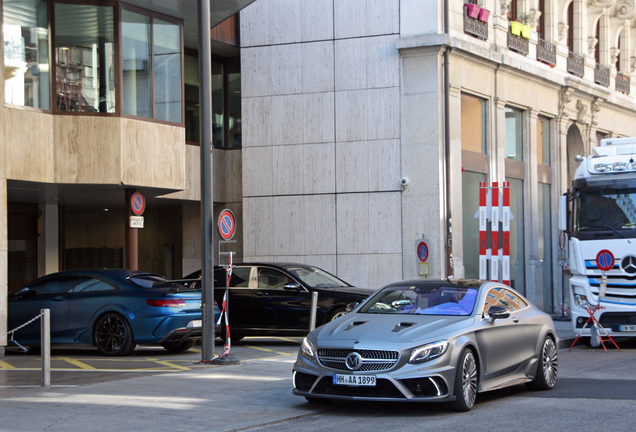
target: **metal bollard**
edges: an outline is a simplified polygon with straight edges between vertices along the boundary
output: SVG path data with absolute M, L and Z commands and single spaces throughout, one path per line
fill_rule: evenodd
M 50 377 L 50 309 L 41 309 L 42 316 L 41 319 L 41 346 L 42 368 L 42 386 L 47 387 L 51 386 Z
M 316 326 L 317 305 L 318 297 L 318 292 L 313 291 L 315 292 L 312 292 L 312 297 L 310 313 L 310 328 L 309 330 L 310 332 L 314 330 Z

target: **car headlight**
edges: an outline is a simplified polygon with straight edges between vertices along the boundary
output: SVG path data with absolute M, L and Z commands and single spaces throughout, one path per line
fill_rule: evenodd
M 449 343 L 447 340 L 443 340 L 431 343 L 412 349 L 410 357 L 409 362 L 413 364 L 425 362 L 438 357 L 442 355 L 447 351 Z
M 586 296 L 581 294 L 574 294 L 574 301 L 577 307 L 582 308 L 580 309 L 585 309 L 589 307 L 589 303 Z
M 305 337 L 302 343 L 300 350 L 302 356 L 309 360 L 313 360 L 314 358 L 314 345 L 309 341 L 307 337 Z

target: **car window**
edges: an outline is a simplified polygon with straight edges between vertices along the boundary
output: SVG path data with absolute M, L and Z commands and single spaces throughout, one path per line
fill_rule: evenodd
M 376 294 L 360 309 L 359 313 L 381 313 L 425 315 L 451 315 L 466 316 L 471 314 L 475 305 L 477 294 L 477 289 L 469 287 L 443 286 L 407 287 L 391 286 L 384 289 Z
M 525 308 L 527 304 L 523 299 L 513 292 L 501 287 L 497 287 L 489 290 L 486 296 L 484 307 L 484 311 L 487 315 L 491 306 L 502 306 L 512 312 L 518 310 Z
M 93 278 L 85 277 L 81 277 L 74 289 L 73 292 L 78 293 L 80 292 L 85 293 L 91 292 L 112 291 L 117 289 L 115 287 L 101 280 Z
M 286 270 L 301 281 L 307 286 L 314 288 L 341 287 L 351 286 L 350 285 L 330 274 L 316 267 L 312 267 L 300 266 L 296 267 L 288 266 Z
M 229 287 L 245 288 L 249 288 L 249 282 L 251 267 L 247 266 L 248 267 L 236 267 L 232 269 L 232 273 L 230 279 Z M 214 272 L 215 286 L 217 288 L 226 288 L 226 269 L 221 269 Z
M 75 286 L 79 278 L 77 275 L 70 275 L 68 276 L 60 276 L 40 281 L 29 286 L 30 291 L 34 292 L 38 295 L 50 294 L 67 293 L 71 292 Z
M 258 289 L 270 289 L 283 290 L 285 285 L 294 281 L 286 275 L 278 270 L 266 268 L 258 268 L 257 285 Z

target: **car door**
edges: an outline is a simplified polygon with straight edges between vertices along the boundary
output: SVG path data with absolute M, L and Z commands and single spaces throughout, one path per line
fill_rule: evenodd
M 481 328 L 476 334 L 483 362 L 484 378 L 488 380 L 509 374 L 517 370 L 522 363 L 528 359 L 531 351 L 526 330 L 523 322 L 520 316 L 523 310 L 528 307 L 527 303 L 513 292 L 503 287 L 494 287 L 487 292 L 483 308 Z M 488 311 L 491 306 L 503 306 L 510 312 L 509 318 L 493 320 L 492 324 L 489 320 Z
M 229 299 L 227 303 L 230 329 L 233 330 L 249 329 L 252 325 L 252 307 L 250 281 L 256 277 L 252 275 L 253 267 L 237 265 L 232 271 L 229 284 Z M 214 274 L 215 284 L 215 298 L 221 309 L 226 286 L 226 275 L 227 273 L 225 269 L 217 269 Z M 224 317 L 221 326 L 225 325 Z
M 10 331 L 40 314 L 41 309 L 50 309 L 50 331 L 51 339 L 61 336 L 66 329 L 69 318 L 72 291 L 78 279 L 77 275 L 62 275 L 39 280 L 28 286 L 29 289 L 22 294 L 9 299 L 8 316 L 8 326 Z M 40 343 L 40 321 L 37 320 L 27 326 L 17 331 L 14 335 L 14 339 L 19 342 L 32 343 Z
M 257 268 L 256 287 L 252 290 L 253 324 L 254 328 L 285 330 L 300 330 L 309 328 L 309 313 L 311 302 L 311 297 L 308 291 L 301 286 L 294 290 L 284 289 L 285 285 L 297 282 L 279 269 L 261 266 Z
M 121 303 L 121 299 L 116 298 L 118 288 L 102 280 L 86 276 L 81 276 L 73 289 L 73 293 L 71 301 L 69 320 L 65 334 L 65 338 L 70 342 L 74 342 L 90 329 L 92 320 L 99 309 L 108 304 L 117 304 Z M 92 340 L 92 334 L 84 336 L 83 340 Z

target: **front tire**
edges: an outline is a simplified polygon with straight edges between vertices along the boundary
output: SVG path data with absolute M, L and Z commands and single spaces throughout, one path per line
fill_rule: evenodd
M 167 351 L 174 352 L 183 352 L 188 350 L 193 347 L 196 341 L 194 340 L 187 340 L 185 341 L 171 341 L 163 342 L 162 345 Z
M 471 410 L 475 402 L 477 393 L 478 371 L 475 355 L 471 349 L 467 348 L 462 351 L 456 369 L 456 374 L 454 388 L 454 394 L 456 398 L 453 407 L 454 411 L 465 412 Z
M 130 325 L 126 319 L 121 315 L 116 313 L 109 313 L 100 317 L 94 326 L 93 335 L 94 344 L 100 353 L 107 356 L 123 356 L 130 355 L 135 348 L 134 336 Z
M 550 390 L 555 386 L 558 373 L 558 352 L 554 341 L 549 335 L 544 341 L 541 351 L 535 379 L 533 382 L 529 383 L 530 388 L 538 390 Z

